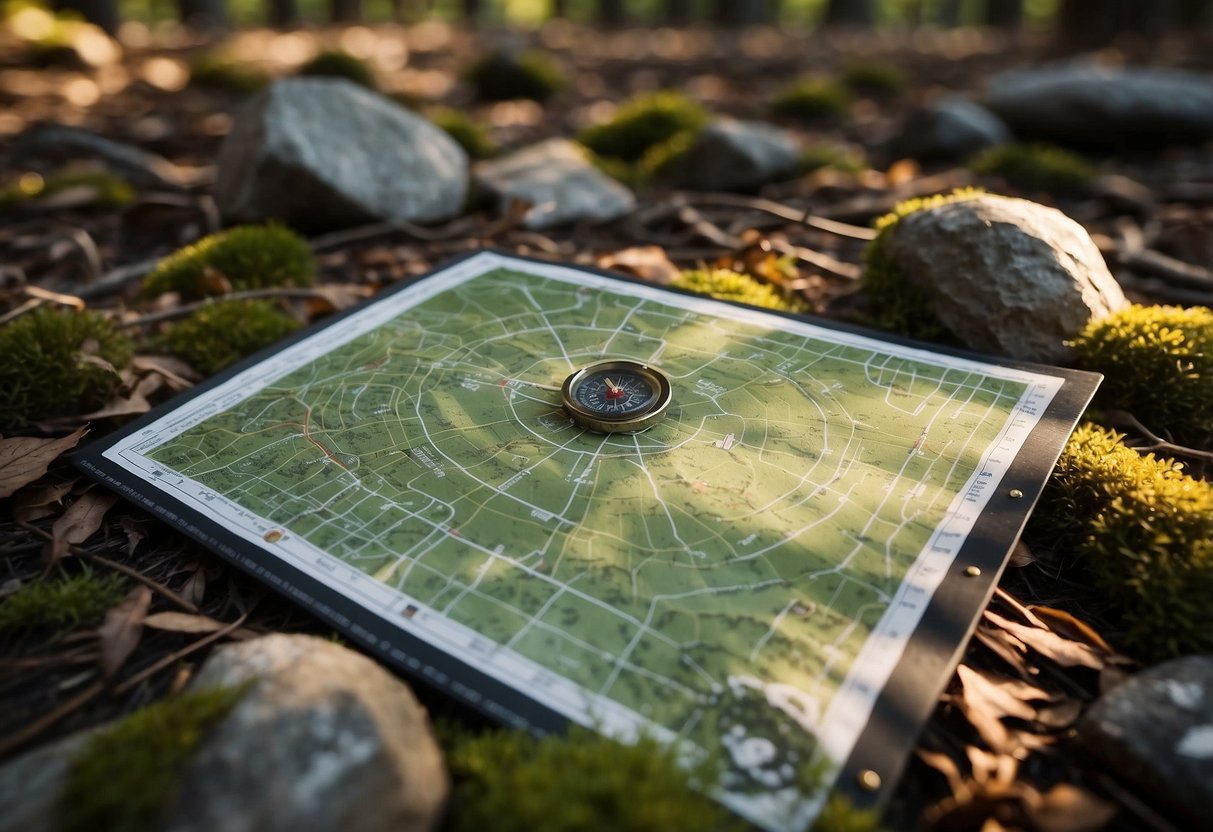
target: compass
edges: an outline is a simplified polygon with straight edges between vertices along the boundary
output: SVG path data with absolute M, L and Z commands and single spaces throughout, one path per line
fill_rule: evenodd
M 561 390 L 564 407 L 576 424 L 583 428 L 600 433 L 637 432 L 649 428 L 662 418 L 671 400 L 671 385 L 666 376 L 652 367 L 630 360 L 608 360 L 586 366 L 567 377 Z

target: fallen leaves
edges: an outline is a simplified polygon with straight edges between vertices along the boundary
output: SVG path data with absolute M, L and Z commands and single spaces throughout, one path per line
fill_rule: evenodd
M 116 504 L 118 497 L 114 493 L 94 488 L 82 493 L 53 524 L 51 530 L 52 539 L 46 545 L 44 552 L 44 560 L 48 566 L 52 566 L 68 553 L 71 546 L 82 543 L 100 528 L 106 513 Z
M 152 598 L 151 589 L 140 584 L 134 588 L 123 601 L 107 612 L 105 619 L 98 631 L 100 643 L 102 672 L 107 679 L 112 679 L 138 645 Z
M 35 437 L 16 437 L 0 439 L 0 498 L 9 497 L 19 489 L 43 476 L 47 471 L 51 463 L 63 453 L 75 447 L 87 432 L 87 428 L 81 427 L 69 435 L 56 439 L 47 439 Z

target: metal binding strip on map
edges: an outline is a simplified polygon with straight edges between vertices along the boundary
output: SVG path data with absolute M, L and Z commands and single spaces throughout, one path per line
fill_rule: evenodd
M 606 360 L 587 366 L 568 376 L 561 389 L 564 407 L 577 425 L 585 429 L 601 433 L 636 432 L 649 428 L 663 417 L 672 399 L 672 389 L 667 377 L 653 367 L 630 360 Z

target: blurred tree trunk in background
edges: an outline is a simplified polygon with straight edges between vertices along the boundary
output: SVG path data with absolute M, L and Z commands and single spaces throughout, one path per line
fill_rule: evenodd
M 483 9 L 483 3 L 479 0 L 462 0 L 461 6 L 463 13 L 463 17 L 466 22 L 474 24 L 478 22 L 481 16 Z
M 1015 29 L 1021 27 L 1023 20 L 1023 0 L 987 0 L 985 15 L 985 23 L 990 26 L 1009 29 Z
M 714 22 L 720 25 L 749 25 L 767 22 L 770 18 L 766 0 L 718 0 L 714 3 L 713 16 Z
M 874 13 L 872 0 L 829 0 L 825 14 L 824 23 L 828 25 L 850 25 L 869 26 L 874 23 Z
M 567 18 L 568 14 L 568 0 L 552 0 L 550 7 L 550 18 Z
M 361 17 L 361 0 L 330 0 L 330 20 L 335 23 L 353 23 L 359 21 Z
M 96 25 L 112 36 L 116 33 L 121 21 L 117 0 L 56 0 L 52 4 L 52 9 L 56 11 L 73 11 L 78 13 L 87 21 Z
M 297 26 L 300 21 L 298 7 L 296 0 L 269 0 L 268 21 L 271 26 L 278 28 L 292 28 Z
M 1177 21 L 1178 3 L 1174 0 L 1064 0 L 1059 13 L 1058 30 L 1066 46 L 1083 49 L 1095 48 L 1108 44 L 1122 34 L 1134 34 L 1150 39 L 1158 37 L 1173 27 Z
M 664 7 L 664 22 L 671 25 L 685 25 L 691 22 L 693 15 L 693 4 L 692 0 L 666 0 Z
M 943 27 L 953 28 L 959 26 L 961 22 L 962 0 L 942 0 L 939 5 L 939 9 L 936 18 L 936 23 Z
M 213 30 L 226 28 L 228 22 L 224 0 L 177 0 L 178 11 L 180 22 L 192 28 Z
M 617 27 L 625 25 L 627 21 L 625 6 L 623 0 L 598 0 L 598 22 L 605 26 Z

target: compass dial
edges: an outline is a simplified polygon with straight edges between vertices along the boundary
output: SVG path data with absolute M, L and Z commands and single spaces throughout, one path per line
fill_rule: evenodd
M 671 389 L 668 379 L 657 370 L 637 362 L 621 360 L 595 363 L 574 373 L 567 378 L 562 389 L 565 408 L 577 424 L 584 428 L 603 433 L 640 431 L 656 423 L 663 416 L 671 398 Z

